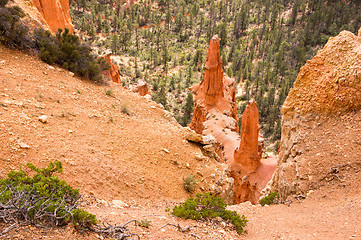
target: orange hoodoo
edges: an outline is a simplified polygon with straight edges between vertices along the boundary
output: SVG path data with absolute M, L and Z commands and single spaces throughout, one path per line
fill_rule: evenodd
M 69 0 L 32 0 L 34 4 L 41 14 L 47 23 L 50 29 L 55 34 L 58 30 L 60 28 L 64 30 L 66 27 L 71 32 L 73 31 L 73 27 L 71 21 L 69 9 Z
M 260 127 L 258 121 L 259 123 L 259 115 L 256 103 L 257 102 L 253 101 L 248 104 L 244 112 L 242 119 L 241 140 L 239 148 L 234 153 L 235 162 L 240 165 L 243 171 L 252 172 L 256 170 L 260 164 L 260 162 L 262 155 L 262 148 L 259 149 L 258 139 Z
M 234 194 L 233 199 L 234 203 L 249 201 L 256 203 L 260 195 L 260 191 L 264 188 L 270 179 L 275 169 L 276 164 L 261 160 L 262 154 L 262 144 L 259 144 L 258 138 L 260 127 L 258 123 L 259 119 L 257 106 L 255 102 L 251 102 L 247 107 L 243 115 L 242 122 L 241 140 L 237 132 L 239 131 L 235 93 L 235 84 L 234 80 L 223 73 L 219 47 L 220 39 L 216 34 L 210 41 L 204 76 L 200 84 L 193 86 L 191 89 L 194 95 L 194 100 L 195 106 L 192 121 L 189 126 L 193 130 L 200 134 L 206 135 L 211 134 L 217 141 L 216 150 L 221 160 L 228 165 L 231 175 L 234 179 Z
M 194 97 L 195 108 L 192 120 L 189 127 L 201 135 L 204 128 L 204 123 L 207 119 L 207 115 L 213 108 L 213 110 L 230 116 L 236 120 L 235 130 L 238 131 L 238 122 L 235 92 L 235 85 L 234 80 L 230 78 L 223 72 L 220 54 L 219 44 L 221 39 L 215 34 L 210 41 L 205 68 L 205 72 L 202 81 L 198 84 L 191 87 Z

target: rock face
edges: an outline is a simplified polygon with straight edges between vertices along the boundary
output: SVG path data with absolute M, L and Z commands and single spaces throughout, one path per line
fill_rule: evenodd
M 108 62 L 110 66 L 110 69 L 103 72 L 103 75 L 107 78 L 111 79 L 112 81 L 117 83 L 121 83 L 120 74 L 120 70 L 118 66 L 112 63 L 111 56 L 111 54 L 107 54 L 106 56 L 102 57 L 102 58 L 106 60 L 107 64 Z
M 238 203 L 246 201 L 257 202 L 261 190 L 271 178 L 273 171 L 268 167 L 264 166 L 268 164 L 261 161 L 262 150 L 258 144 L 258 135 L 260 128 L 258 124 L 258 111 L 255 102 L 251 103 L 246 110 L 242 121 L 243 127 L 241 141 L 238 132 L 239 130 L 235 94 L 235 82 L 225 74 L 222 69 L 222 63 L 220 57 L 219 45 L 220 39 L 218 36 L 214 36 L 210 42 L 204 76 L 200 84 L 193 86 L 191 89 L 194 95 L 194 99 L 195 107 L 192 120 L 189 127 L 199 134 L 204 135 L 211 135 L 216 139 L 217 143 L 212 146 L 203 147 L 205 151 L 209 150 L 216 151 L 220 158 L 220 162 L 225 162 L 228 166 L 230 175 L 234 180 L 234 194 L 232 197 L 234 203 Z M 273 163 L 271 169 L 275 169 L 275 163 Z
M 50 29 L 55 34 L 58 30 L 60 28 L 64 30 L 66 28 L 70 30 L 71 33 L 73 31 L 73 27 L 71 21 L 69 9 L 69 0 L 32 0 L 34 4 L 44 18 Z
M 307 154 L 307 149 L 310 149 L 309 136 L 312 136 L 315 129 L 322 124 L 322 119 L 331 119 L 344 114 L 361 110 L 361 37 L 347 31 L 342 31 L 337 37 L 330 38 L 324 49 L 320 50 L 314 58 L 307 62 L 305 66 L 301 68 L 300 72 L 281 110 L 282 116 L 282 133 L 279 151 L 278 167 L 269 186 L 265 192 L 277 191 L 283 199 L 292 194 L 305 194 L 309 189 L 309 183 L 314 176 L 308 175 L 306 170 L 313 166 L 319 170 L 317 174 L 327 174 L 322 172 L 320 164 L 314 163 L 318 156 L 324 156 L 321 152 L 309 159 L 306 158 Z M 323 146 L 318 143 L 311 148 L 321 148 Z M 329 166 L 327 172 L 335 163 L 325 163 Z
M 142 96 L 144 96 L 148 94 L 150 94 L 149 89 L 149 88 L 148 84 L 144 81 L 140 80 L 141 81 L 138 81 L 137 85 L 134 86 L 131 90 L 136 93 L 137 93 Z

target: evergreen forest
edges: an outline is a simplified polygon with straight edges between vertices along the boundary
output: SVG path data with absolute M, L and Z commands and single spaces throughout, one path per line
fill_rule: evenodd
M 238 91 L 237 96 L 239 117 L 241 126 L 241 115 L 250 99 L 256 100 L 260 115 L 261 132 L 270 143 L 280 139 L 281 131 L 280 109 L 301 67 L 325 45 L 330 37 L 338 35 L 340 31 L 347 30 L 356 34 L 361 25 L 361 0 L 239 0 L 143 0 L 130 2 L 110 0 L 71 0 L 71 16 L 76 32 L 94 48 L 98 55 L 110 52 L 118 57 L 123 86 L 134 84 L 140 79 L 146 81 L 152 88 L 152 98 L 169 110 L 180 124 L 185 126 L 190 122 L 193 110 L 193 97 L 189 90 L 190 86 L 197 83 L 202 79 L 209 41 L 213 35 L 218 34 L 221 39 L 221 56 L 224 72 L 236 80 Z

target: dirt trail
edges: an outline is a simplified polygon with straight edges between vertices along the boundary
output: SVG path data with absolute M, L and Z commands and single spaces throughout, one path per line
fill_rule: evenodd
M 361 180 L 360 149 L 354 144 L 359 144 L 361 113 L 350 114 L 338 119 L 331 119 L 315 128 L 309 140 L 317 150 L 326 151 L 333 144 L 324 146 L 319 143 L 328 139 L 321 139 L 316 136 L 328 137 L 323 134 L 325 129 L 343 131 L 342 139 L 344 146 L 337 148 L 337 156 L 354 155 L 353 159 L 342 160 L 346 166 L 340 168 L 339 177 L 343 180 L 334 179 L 320 182 L 304 201 L 291 198 L 292 203 L 263 207 L 246 203 L 228 207 L 246 216 L 250 220 L 247 227 L 249 234 L 240 236 L 225 222 L 207 223 L 179 220 L 169 215 L 165 210 L 172 207 L 188 197 L 183 187 L 183 177 L 199 172 L 198 178 L 201 186 L 207 186 L 211 182 L 210 175 L 216 172 L 217 163 L 211 160 L 200 162 L 195 160 L 194 155 L 200 152 L 198 147 L 183 140 L 181 128 L 170 120 L 166 112 L 157 104 L 126 90 L 115 84 L 108 87 L 98 86 L 71 76 L 69 72 L 51 67 L 32 56 L 0 46 L 0 176 L 29 162 L 42 166 L 53 160 L 62 160 L 65 172 L 59 176 L 81 191 L 87 198 L 84 208 L 96 214 L 100 220 L 120 224 L 132 219 L 149 219 L 152 225 L 149 229 L 137 227 L 136 232 L 144 239 L 197 239 L 188 233 L 180 233 L 173 227 L 168 226 L 159 230 L 166 223 L 197 226 L 190 232 L 204 239 L 361 239 L 361 197 L 360 184 Z M 69 227 L 54 230 L 25 227 L 11 231 L 12 239 L 99 239 L 99 236 L 76 233 Z M 41 123 L 37 118 L 42 115 L 49 116 L 47 124 Z M 124 114 L 120 109 L 126 105 L 131 115 Z M 326 162 L 329 156 L 324 154 L 316 156 Z M 335 137 L 331 139 L 336 147 L 339 138 Z M 31 147 L 27 149 L 19 147 L 23 143 Z M 350 118 L 352 126 L 343 124 Z M 342 126 L 352 129 L 348 132 L 342 130 Z M 338 159 L 332 158 L 336 166 Z M 357 143 L 348 144 L 349 140 Z M 317 153 L 310 151 L 310 156 Z

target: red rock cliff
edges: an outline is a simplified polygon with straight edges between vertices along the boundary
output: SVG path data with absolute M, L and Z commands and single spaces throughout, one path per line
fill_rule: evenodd
M 69 0 L 32 0 L 34 4 L 44 18 L 48 25 L 51 31 L 55 33 L 57 32 L 59 28 L 63 29 L 68 28 L 71 32 L 73 31 L 73 27 L 71 21 L 69 9 Z

